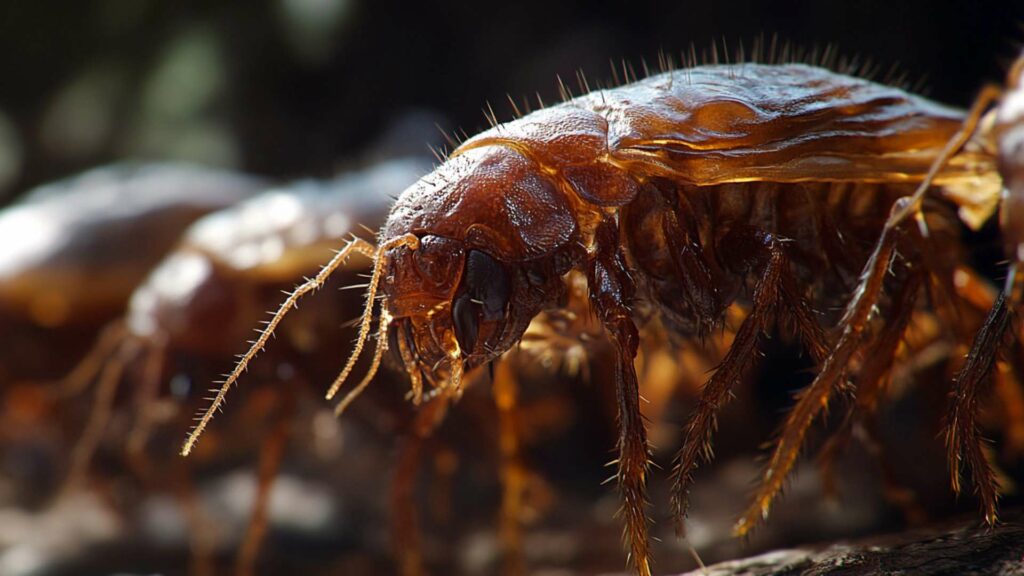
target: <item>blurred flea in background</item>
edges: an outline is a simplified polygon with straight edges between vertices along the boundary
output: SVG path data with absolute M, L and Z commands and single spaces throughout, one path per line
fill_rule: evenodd
M 102 320 L 128 304 L 124 318 L 110 322 L 93 349 L 60 386 L 43 387 L 44 374 L 24 374 L 24 379 L 37 381 L 13 389 L 6 384 L 8 409 L 18 409 L 10 397 L 33 393 L 45 395 L 49 409 L 34 423 L 37 428 L 64 429 L 65 438 L 50 438 L 61 445 L 52 471 L 72 494 L 91 478 L 110 488 L 110 482 L 130 470 L 141 490 L 161 487 L 183 498 L 193 465 L 174 457 L 166 442 L 149 445 L 154 431 L 162 430 L 177 439 L 200 395 L 191 390 L 191 381 L 209 379 L 231 356 L 239 342 L 296 276 L 313 272 L 346 233 L 363 233 L 361 224 L 377 225 L 394 195 L 428 168 L 419 160 L 394 160 L 324 182 L 301 182 L 253 196 L 254 189 L 267 188 L 256 180 L 225 176 L 213 183 L 193 178 L 185 188 L 174 188 L 176 172 L 149 167 L 137 173 L 154 177 L 160 186 L 133 204 L 123 181 L 102 170 L 80 177 L 64 188 L 52 187 L 33 195 L 26 206 L 44 205 L 59 216 L 39 216 L 19 205 L 0 215 L 0 234 L 11 234 L 12 254 L 25 254 L 12 281 L 3 283 L 11 313 L 26 312 L 32 287 L 58 287 L 79 322 Z M 253 376 L 274 384 L 251 394 L 251 408 L 240 415 L 240 427 L 229 440 L 227 451 L 212 450 L 222 467 L 233 459 L 227 454 L 261 450 L 269 468 L 276 467 L 293 422 L 278 412 L 291 412 L 305 382 L 318 376 L 313 358 L 333 358 L 333 350 L 344 347 L 343 317 L 359 307 L 359 291 L 331 291 L 287 332 L 276 360 Z M 55 232 L 41 241 L 25 232 L 23 222 L 34 217 Z M 263 473 L 257 515 L 265 515 L 268 484 L 274 472 Z M 9 450 L 18 451 L 25 432 L 5 427 Z M 104 460 L 94 476 L 88 470 L 99 449 Z M 357 284 L 360 265 L 356 263 L 344 282 Z M 184 230 L 186 224 L 205 212 L 224 207 Z M 200 549 L 205 530 L 190 530 Z M 174 249 L 154 268 L 154 263 L 176 242 Z M 148 267 L 153 271 L 139 283 Z M 72 231 L 75 243 L 65 241 Z M 203 201 L 190 202 L 196 193 Z

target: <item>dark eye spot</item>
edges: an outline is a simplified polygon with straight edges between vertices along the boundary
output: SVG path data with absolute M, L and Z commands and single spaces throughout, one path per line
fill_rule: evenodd
M 483 320 L 488 321 L 498 320 L 503 317 L 505 308 L 509 298 L 510 286 L 507 273 L 504 267 L 484 252 L 473 250 L 467 254 L 465 278 L 466 292 L 483 307 Z
M 560 276 L 566 274 L 572 267 L 573 263 L 571 257 L 567 254 L 563 252 L 560 252 L 554 255 L 554 261 L 555 273 Z
M 528 269 L 525 271 L 527 279 L 531 286 L 540 286 L 545 283 L 545 279 L 544 275 L 540 272 L 536 270 L 532 269 Z
M 469 292 L 465 292 L 456 298 L 452 308 L 452 312 L 455 334 L 460 346 L 464 353 L 471 353 L 475 346 L 478 335 L 479 323 L 479 306 L 473 303 L 473 298 Z

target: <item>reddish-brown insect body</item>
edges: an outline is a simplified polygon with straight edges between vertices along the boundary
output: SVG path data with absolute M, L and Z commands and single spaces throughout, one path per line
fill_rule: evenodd
M 415 403 L 426 397 L 459 398 L 467 371 L 496 360 L 517 343 L 538 313 L 561 306 L 572 270 L 586 277 L 589 302 L 615 351 L 619 426 L 618 473 L 629 554 L 637 574 L 650 575 L 645 494 L 648 450 L 634 364 L 643 325 L 656 321 L 685 339 L 722 325 L 727 309 L 736 302 L 748 308 L 730 350 L 704 388 L 702 401 L 687 426 L 675 476 L 674 505 L 680 531 L 693 469 L 710 455 L 710 437 L 718 410 L 756 355 L 759 337 L 781 319 L 790 324 L 819 366 L 819 374 L 794 405 L 777 441 L 764 482 L 735 531 L 745 534 L 767 511 L 794 462 L 809 427 L 836 389 L 859 376 L 854 358 L 887 334 L 904 330 L 901 310 L 916 308 L 924 281 L 944 286 L 963 265 L 957 243 L 956 207 L 992 205 L 1000 187 L 993 153 L 969 140 L 987 103 L 983 100 L 969 116 L 896 89 L 813 66 L 738 64 L 670 71 L 613 89 L 601 89 L 499 125 L 461 144 L 442 165 L 401 194 L 381 232 L 378 247 L 352 243 L 316 277 L 298 288 L 227 381 L 232 384 L 298 297 L 315 288 L 353 251 L 376 258 L 359 343 L 328 397 L 338 390 L 371 332 L 378 293 L 383 294 L 374 359 L 391 345 L 411 377 Z M 186 454 L 223 398 L 223 391 L 185 445 Z M 340 405 L 339 412 L 370 381 L 375 367 Z M 946 190 L 971 191 L 969 201 L 944 199 Z M 984 377 L 984 366 L 969 373 Z

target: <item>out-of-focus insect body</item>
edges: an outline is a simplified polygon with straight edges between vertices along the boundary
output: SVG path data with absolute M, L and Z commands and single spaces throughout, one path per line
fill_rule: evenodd
M 853 359 L 886 334 L 903 331 L 902 309 L 918 306 L 923 273 L 941 290 L 961 263 L 953 207 L 972 225 L 985 221 L 995 205 L 1000 186 L 993 153 L 969 141 L 988 102 L 982 99 L 969 116 L 893 88 L 806 65 L 711 65 L 664 73 L 617 88 L 599 90 L 495 127 L 459 145 L 445 162 L 398 197 L 376 246 L 353 241 L 311 281 L 297 288 L 235 370 L 182 449 L 187 455 L 232 384 L 300 296 L 316 288 L 353 252 L 376 258 L 359 342 L 328 397 L 341 386 L 371 332 L 378 292 L 383 295 L 375 358 L 392 342 L 413 382 L 413 399 L 461 396 L 465 372 L 494 361 L 518 343 L 537 314 L 563 306 L 570 271 L 586 277 L 589 306 L 600 321 L 614 351 L 620 433 L 617 464 L 629 554 L 637 574 L 650 575 L 645 494 L 648 452 L 634 363 L 640 345 L 638 325 L 659 320 L 685 341 L 721 325 L 728 309 L 739 302 L 748 309 L 721 364 L 704 387 L 701 402 L 687 426 L 675 478 L 675 514 L 681 530 L 693 469 L 710 455 L 710 437 L 719 410 L 756 355 L 759 337 L 781 319 L 793 327 L 821 369 L 815 379 L 800 395 L 783 426 L 761 488 L 735 530 L 745 534 L 767 511 L 793 464 L 810 426 L 858 364 Z M 369 382 L 373 369 L 338 407 L 343 409 Z M 939 259 L 930 251 L 951 249 Z
M 203 394 L 192 390 L 192 383 L 212 377 L 211 367 L 220 366 L 236 349 L 233 343 L 246 338 L 295 277 L 312 273 L 335 249 L 338 237 L 362 232 L 361 225 L 380 225 L 394 195 L 425 172 L 430 165 L 418 159 L 385 161 L 325 182 L 300 182 L 270 190 L 202 218 L 186 230 L 175 248 L 132 293 L 125 316 L 113 322 L 85 361 L 69 376 L 64 388 L 74 391 L 96 383 L 91 412 L 71 459 L 69 484 L 82 479 L 110 424 L 120 382 L 131 382 L 136 409 L 131 429 L 116 445 L 125 449 L 130 467 L 143 481 L 176 491 L 186 461 L 159 470 L 151 453 L 160 450 L 153 433 L 184 424 Z M 361 309 L 359 291 L 343 289 L 305 308 L 282 335 L 282 345 L 272 362 L 262 365 L 257 375 L 262 380 L 297 385 L 324 377 L 334 369 L 324 361 L 353 335 L 341 326 Z M 298 392 L 292 387 L 272 386 L 274 413 L 262 417 L 273 421 L 268 435 L 254 434 L 256 423 L 243 424 L 206 454 L 224 458 L 226 452 L 245 452 L 258 443 L 261 457 L 259 492 L 252 521 L 238 558 L 239 573 L 251 573 L 266 525 L 268 492 L 282 459 Z M 355 262 L 335 279 L 340 289 L 365 282 L 358 276 L 370 270 L 367 262 Z
M 123 312 L 129 295 L 152 267 L 172 248 L 185 227 L 204 214 L 230 206 L 267 187 L 260 179 L 224 171 L 183 164 L 126 164 L 96 169 L 31 191 L 24 199 L 0 213 L 0 240 L 6 248 L 0 258 L 0 317 L 5 324 L 3 350 L 0 360 L 0 381 L 54 378 L 78 358 L 77 348 L 92 336 L 92 330 Z M 53 347 L 60 347 L 62 354 L 53 355 Z M 126 243 L 125 238 L 141 239 Z

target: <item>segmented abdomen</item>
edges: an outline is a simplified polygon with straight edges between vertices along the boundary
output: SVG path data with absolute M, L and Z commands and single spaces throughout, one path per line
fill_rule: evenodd
M 815 309 L 825 312 L 839 310 L 851 291 L 895 200 L 913 192 L 913 185 L 896 184 L 796 183 L 751 182 L 699 187 L 654 178 L 643 186 L 635 201 L 621 209 L 620 225 L 631 264 L 637 275 L 641 298 L 649 302 L 671 328 L 688 337 L 720 322 L 728 306 L 739 298 L 748 297 L 765 255 L 758 244 L 768 235 L 783 243 L 794 276 Z M 956 258 L 956 220 L 952 212 L 935 206 L 928 220 L 933 241 L 950 249 L 948 258 Z M 915 254 L 905 253 L 901 256 L 913 258 Z

